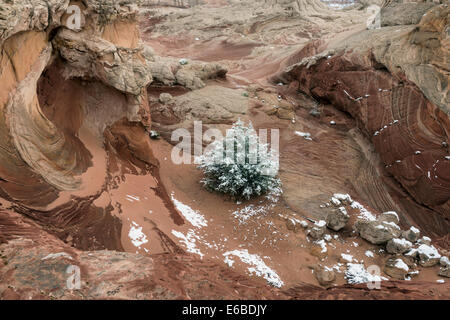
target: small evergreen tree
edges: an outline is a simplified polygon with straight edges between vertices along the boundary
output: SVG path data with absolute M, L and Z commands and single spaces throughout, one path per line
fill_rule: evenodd
M 208 190 L 228 194 L 236 198 L 243 198 L 248 200 L 252 197 L 268 193 L 277 195 L 281 193 L 281 181 L 276 176 L 278 172 L 279 165 L 273 150 L 269 150 L 268 144 L 262 143 L 259 138 L 251 123 L 246 127 L 240 119 L 227 131 L 225 139 L 218 141 L 214 141 L 200 158 L 200 163 L 199 167 L 205 174 L 205 178 L 201 181 Z

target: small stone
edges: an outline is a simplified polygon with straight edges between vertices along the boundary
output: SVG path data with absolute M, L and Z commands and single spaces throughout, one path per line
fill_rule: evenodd
M 169 103 L 173 98 L 171 94 L 167 93 L 161 93 L 159 97 L 159 102 L 163 104 Z
M 413 242 L 413 243 L 417 241 L 419 239 L 420 235 L 420 230 L 416 228 L 413 226 L 411 226 L 411 227 L 409 230 L 403 231 L 402 236 L 409 241 Z
M 341 207 L 334 209 L 327 215 L 326 219 L 327 227 L 335 231 L 338 231 L 344 228 L 350 217 L 347 212 L 345 208 L 346 207 Z
M 383 213 L 382 213 L 379 218 L 380 221 L 392 222 L 396 224 L 397 224 L 399 223 L 399 219 L 398 214 L 394 211 L 388 211 Z
M 305 229 L 308 227 L 308 223 L 306 221 L 302 220 L 300 223 L 301 227 Z
M 442 256 L 440 259 L 440 264 L 442 267 L 446 267 L 450 266 L 450 262 L 447 256 Z
M 286 221 L 286 225 L 288 230 L 295 231 L 293 232 L 297 231 L 297 224 L 295 220 L 291 218 L 288 218 Z
M 450 266 L 446 266 L 448 267 L 441 268 L 438 274 L 440 276 L 441 276 L 445 277 L 450 278 Z
M 407 251 L 412 248 L 412 243 L 409 241 L 405 239 L 393 238 L 387 242 L 386 249 L 389 253 L 396 254 L 401 254 Z
M 436 248 L 432 245 L 422 244 L 417 249 L 420 266 L 421 265 L 424 267 L 430 267 L 435 265 L 439 263 L 440 261 L 441 256 L 438 252 Z
M 314 267 L 314 273 L 320 285 L 327 287 L 329 286 L 335 281 L 336 277 L 335 273 L 331 268 L 319 266 Z

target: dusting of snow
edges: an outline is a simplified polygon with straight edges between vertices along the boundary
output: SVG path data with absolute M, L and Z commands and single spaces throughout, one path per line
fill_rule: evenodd
M 333 196 L 335 198 L 341 201 L 350 203 L 353 202 L 353 201 L 350 195 L 348 194 L 335 193 Z
M 407 240 L 402 238 L 403 239 L 397 238 L 393 238 L 392 241 L 396 244 L 406 247 L 411 247 L 412 245 L 412 243 L 411 242 Z
M 417 249 L 413 248 L 412 249 L 408 251 L 408 252 L 403 255 L 407 256 L 415 256 L 417 252 Z
M 420 254 L 424 255 L 428 258 L 430 259 L 432 258 L 436 258 L 440 259 L 441 257 L 436 248 L 432 245 L 421 244 L 417 249 L 417 252 Z
M 340 206 L 341 204 L 341 203 L 336 197 L 332 197 L 330 200 L 331 203 L 336 206 Z
M 136 201 L 140 201 L 140 198 L 136 196 L 129 195 L 127 194 L 126 196 L 129 201 L 133 202 L 133 200 Z
M 365 252 L 365 254 L 366 256 L 372 258 L 374 257 L 374 253 L 372 251 L 368 250 Z
M 411 231 L 417 234 L 420 233 L 420 230 L 416 228 L 413 226 L 411 226 L 410 229 Z
M 142 227 L 133 221 L 128 235 L 132 242 L 134 246 L 140 248 L 140 246 L 148 242 L 146 235 L 142 232 Z
M 400 228 L 396 223 L 392 222 L 383 221 L 382 223 L 390 226 L 395 228 L 396 229 L 401 230 Z
M 353 260 L 353 256 L 349 254 L 342 253 L 341 256 L 345 261 L 352 262 Z
M 198 255 L 202 258 L 203 258 L 204 254 L 197 248 L 196 243 L 199 238 L 191 228 L 185 236 L 183 233 L 173 230 L 172 229 L 172 234 L 181 240 L 185 244 L 186 248 L 187 251 Z
M 376 217 L 362 205 L 358 202 L 357 201 L 353 201 L 351 204 L 351 207 L 360 211 L 360 215 L 357 217 L 360 218 L 370 221 L 375 221 L 376 219 Z
M 327 252 L 327 247 L 325 241 L 326 240 L 321 239 L 321 240 L 314 242 L 317 244 L 321 246 L 321 253 L 323 253 Z
M 298 131 L 295 131 L 294 134 L 304 138 L 306 140 L 310 140 L 312 141 L 311 135 L 312 134 Z
M 394 266 L 399 269 L 405 270 L 407 272 L 409 271 L 409 267 L 406 265 L 402 259 L 396 259 L 395 262 Z
M 268 267 L 260 257 L 256 254 L 250 254 L 247 249 L 228 251 L 223 254 L 225 258 L 224 262 L 231 266 L 232 266 L 234 262 L 232 256 L 238 257 L 244 263 L 249 264 L 248 270 L 251 274 L 255 274 L 265 279 L 272 285 L 279 288 L 283 286 L 284 282 L 280 278 L 275 271 Z
M 200 227 L 205 227 L 207 226 L 207 222 L 203 215 L 193 209 L 187 205 L 186 205 L 174 198 L 174 194 L 172 192 L 171 197 L 171 198 L 177 210 L 181 212 L 184 217 L 195 227 L 199 228 Z
M 449 257 L 443 256 L 440 259 L 440 264 L 443 266 L 449 266 L 450 264 L 450 262 L 448 258 Z
M 47 256 L 41 259 L 42 260 L 55 259 L 61 257 L 67 258 L 73 260 L 73 257 L 68 254 L 65 252 L 61 252 L 57 253 L 49 254 Z
M 232 213 L 233 216 L 238 219 L 241 224 L 244 223 L 250 218 L 254 216 L 259 216 L 263 215 L 267 213 L 267 207 L 265 206 L 256 206 L 252 204 L 251 204 L 239 210 L 237 210 L 233 212 Z
M 322 220 L 321 220 L 317 222 L 316 221 L 315 226 L 320 227 L 324 227 L 326 225 L 326 221 Z
M 396 217 L 397 221 L 399 221 L 399 219 L 398 214 L 394 211 L 386 211 L 388 212 L 384 212 L 383 215 L 392 215 Z

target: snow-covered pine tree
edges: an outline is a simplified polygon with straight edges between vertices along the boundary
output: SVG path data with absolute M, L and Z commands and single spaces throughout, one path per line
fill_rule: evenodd
M 231 129 L 227 130 L 226 136 L 223 140 L 215 141 L 208 147 L 203 156 L 200 157 L 200 163 L 199 167 L 205 174 L 205 178 L 201 181 L 208 190 L 228 194 L 238 199 L 246 199 L 268 193 L 277 195 L 281 193 L 281 181 L 276 176 L 278 172 L 279 165 L 277 155 L 266 143 L 262 143 L 250 122 L 247 126 L 240 120 L 233 124 Z

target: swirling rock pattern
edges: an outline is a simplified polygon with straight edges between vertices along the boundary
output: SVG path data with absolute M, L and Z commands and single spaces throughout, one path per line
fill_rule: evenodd
M 0 195 L 11 202 L 16 210 L 32 217 L 61 237 L 75 234 L 89 224 L 89 236 L 82 240 L 81 232 L 74 240 L 79 247 L 120 249 L 120 220 L 111 216 L 108 209 L 96 207 L 93 202 L 102 192 L 112 177 L 108 173 L 107 152 L 102 147 L 105 129 L 118 121 L 138 124 L 136 133 L 122 136 L 123 144 L 136 149 L 143 148 L 141 153 L 134 152 L 142 161 L 152 165 L 156 164 L 149 151 L 145 156 L 138 156 L 148 150 L 139 137 L 146 136 L 146 128 L 151 124 L 146 87 L 153 80 L 148 65 L 142 54 L 135 18 L 137 8 L 132 1 L 109 2 L 91 0 L 84 3 L 64 1 L 16 1 L 12 3 L 2 3 L 0 13 L 0 79 L 2 83 L 0 90 Z M 73 4 L 78 5 L 82 13 L 82 30 L 72 30 L 65 26 L 70 17 L 67 8 Z M 97 231 L 106 237 L 94 236 Z M 117 149 L 107 151 L 117 153 Z

